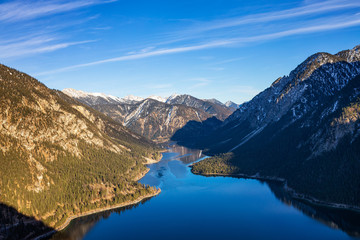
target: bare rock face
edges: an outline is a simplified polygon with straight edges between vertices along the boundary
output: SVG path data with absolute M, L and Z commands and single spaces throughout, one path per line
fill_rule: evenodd
M 174 104 L 183 105 L 197 109 L 200 109 L 213 116 L 219 119 L 219 120 L 223 120 L 227 118 L 232 112 L 232 110 L 228 108 L 228 107 L 217 100 L 215 99 L 201 100 L 196 98 L 189 95 L 179 95 L 165 101 L 169 104 Z
M 229 116 L 235 109 L 229 107 L 214 99 L 204 100 L 198 99 L 189 95 L 179 95 L 175 94 L 166 99 L 155 96 L 151 96 L 145 99 L 138 98 L 133 96 L 130 101 L 129 98 L 118 98 L 104 94 L 92 93 L 86 93 L 71 89 L 64 89 L 63 92 L 71 97 L 80 101 L 105 114 L 135 132 L 157 142 L 164 142 L 169 140 L 175 132 L 183 127 L 190 121 L 196 121 L 200 123 L 211 117 L 215 117 L 222 120 Z
M 169 140 L 176 130 L 182 128 L 185 124 L 191 120 L 195 120 L 201 122 L 210 117 L 211 115 L 201 110 L 194 108 L 181 105 L 172 105 L 151 99 L 146 99 L 141 102 L 134 104 L 122 104 L 112 105 L 108 104 L 104 105 L 95 105 L 92 107 L 102 112 L 137 133 L 150 139 L 152 139 L 158 142 L 164 142 Z

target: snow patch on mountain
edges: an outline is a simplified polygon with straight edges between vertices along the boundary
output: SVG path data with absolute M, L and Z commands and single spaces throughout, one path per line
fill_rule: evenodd
M 132 95 L 127 95 L 129 96 L 126 96 L 120 99 L 124 102 L 139 102 L 143 100 L 144 100 L 144 98 Z
M 159 96 L 153 95 L 149 96 L 148 99 L 151 99 L 156 100 L 160 102 L 164 102 L 165 103 L 167 99 L 164 98 Z
M 172 100 L 179 96 L 180 96 L 180 94 L 174 93 L 166 99 L 166 103 L 168 103 Z

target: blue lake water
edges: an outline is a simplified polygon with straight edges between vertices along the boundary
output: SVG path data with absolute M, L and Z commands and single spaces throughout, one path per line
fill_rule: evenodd
M 67 229 L 55 235 L 53 239 L 165 239 L 285 239 L 353 239 L 360 231 L 360 214 L 348 211 L 325 208 L 311 205 L 291 199 L 283 190 L 281 185 L 274 183 L 267 183 L 256 180 L 225 177 L 207 177 L 195 175 L 190 172 L 189 164 L 202 158 L 201 152 L 174 146 L 164 153 L 161 162 L 149 166 L 151 171 L 139 182 L 161 188 L 161 194 L 136 205 L 96 214 L 74 220 Z

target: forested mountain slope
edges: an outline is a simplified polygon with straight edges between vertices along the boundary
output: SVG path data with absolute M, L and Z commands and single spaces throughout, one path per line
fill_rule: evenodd
M 26 74 L 0 64 L 0 199 L 1 203 L 14 208 L 20 213 L 34 218 L 43 222 L 50 227 L 57 228 L 66 221 L 68 217 L 86 212 L 90 210 L 126 202 L 157 193 L 157 189 L 147 188 L 135 181 L 146 172 L 145 162 L 147 158 L 159 158 L 158 148 L 151 142 L 125 128 L 119 123 L 58 91 L 52 90 Z M 16 225 L 19 219 L 9 223 Z

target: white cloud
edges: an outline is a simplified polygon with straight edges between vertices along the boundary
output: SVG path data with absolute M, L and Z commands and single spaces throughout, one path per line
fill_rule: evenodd
M 238 86 L 232 86 L 229 90 L 229 92 L 243 94 L 247 95 L 246 97 L 250 96 L 252 97 L 256 95 L 261 91 L 257 89 L 252 86 L 236 85 Z
M 11 22 L 20 21 L 38 18 L 54 14 L 71 11 L 81 8 L 93 5 L 101 4 L 105 3 L 114 2 L 114 1 L 88 0 L 61 1 L 50 1 L 40 0 L 24 1 L 19 0 L 0 4 L 0 22 L 3 21 Z
M 198 50 L 210 48 L 215 47 L 225 46 L 231 44 L 232 42 L 228 40 L 221 41 L 216 41 L 202 44 L 193 46 L 181 47 L 165 49 L 156 50 L 148 52 L 129 55 L 122 56 L 114 58 L 112 58 L 81 64 L 71 66 L 67 67 L 44 72 L 36 74 L 38 76 L 51 74 L 82 68 L 106 63 L 133 60 L 151 57 L 156 56 L 171 54 Z
M 235 58 L 227 59 L 213 63 L 209 64 L 212 65 L 220 65 L 233 62 L 242 60 L 245 58 L 243 57 L 238 57 L 240 58 Z
M 153 84 L 151 85 L 147 85 L 144 87 L 151 89 L 168 89 L 174 86 L 171 84 Z
M 225 19 L 212 21 L 205 23 L 200 23 L 198 27 L 193 28 L 189 31 L 194 32 L 201 32 L 225 28 L 233 27 L 241 25 L 247 25 L 253 23 L 257 23 L 268 22 L 287 19 L 298 17 L 306 15 L 317 14 L 327 12 L 338 11 L 342 9 L 360 8 L 360 1 L 348 0 L 329 0 L 325 1 L 308 4 L 304 6 L 285 10 L 259 14 L 250 15 L 243 17 Z
M 212 82 L 212 81 L 206 78 L 193 78 L 188 80 L 192 82 L 192 83 L 196 83 L 192 85 L 188 88 L 190 89 L 194 89 L 207 86 L 208 84 Z
M 36 74 L 37 76 L 46 75 L 82 68 L 106 63 L 126 61 L 147 58 L 157 56 L 179 53 L 185 52 L 196 51 L 205 49 L 239 45 L 245 46 L 246 44 L 251 43 L 282 38 L 295 35 L 326 31 L 345 28 L 356 26 L 360 26 L 360 16 L 356 15 L 354 17 L 346 19 L 341 20 L 337 18 L 332 20 L 333 21 L 328 20 L 328 23 L 322 24 L 314 24 L 310 26 L 297 28 L 289 30 L 282 31 L 259 35 L 253 36 L 233 38 L 216 40 L 214 41 L 191 46 L 186 46 L 163 49 L 154 50 L 146 52 L 141 51 L 130 55 L 126 55 L 92 62 L 70 66 L 49 71 L 43 72 Z
M 19 56 L 24 56 L 28 55 L 54 51 L 60 49 L 66 48 L 75 45 L 84 44 L 96 41 L 92 40 L 73 42 L 53 43 L 54 39 L 45 37 L 46 38 L 36 38 L 25 41 L 17 42 L 6 44 L 0 45 L 0 58 L 9 58 Z
M 244 31 L 249 31 L 250 27 L 246 26 L 257 24 L 269 24 L 269 23 L 281 20 L 288 20 L 301 17 L 302 22 L 306 16 L 316 17 L 322 14 L 333 13 L 343 10 L 352 10 L 360 8 L 360 1 L 348 0 L 328 0 L 324 1 L 311 1 L 305 2 L 304 6 L 296 7 L 289 9 L 277 11 L 255 14 L 251 14 L 246 16 L 212 20 L 212 21 L 203 22 L 199 21 L 184 29 L 169 33 L 167 33 L 168 40 L 164 41 L 163 44 L 179 42 L 187 40 L 200 38 L 204 36 L 204 34 L 213 34 L 224 35 L 224 31 L 230 31 L 226 34 L 232 33 L 230 29 L 237 27 L 247 27 Z

